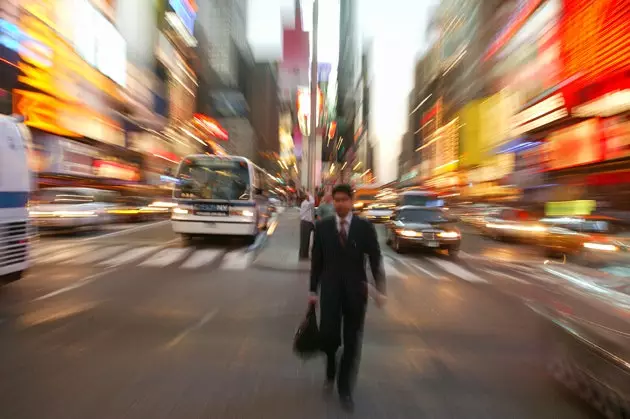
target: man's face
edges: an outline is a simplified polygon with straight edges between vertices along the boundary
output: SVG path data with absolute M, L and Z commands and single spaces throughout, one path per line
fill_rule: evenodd
M 352 199 L 345 193 L 341 192 L 336 192 L 333 196 L 334 205 L 336 213 L 341 217 L 345 217 L 352 209 L 353 203 Z

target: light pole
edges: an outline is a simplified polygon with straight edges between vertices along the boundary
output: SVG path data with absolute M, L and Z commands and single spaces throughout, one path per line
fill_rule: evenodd
M 311 68 L 311 80 L 310 93 L 311 97 L 310 116 L 310 128 L 308 146 L 308 189 L 314 196 L 316 181 L 316 152 L 317 122 L 318 124 L 317 111 L 318 83 L 318 32 L 318 0 L 314 0 L 313 7 L 312 47 Z

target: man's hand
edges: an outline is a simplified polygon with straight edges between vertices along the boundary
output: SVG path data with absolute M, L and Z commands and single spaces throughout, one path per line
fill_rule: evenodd
M 318 295 L 315 293 L 310 293 L 308 299 L 309 304 L 312 304 L 317 305 L 319 300 Z

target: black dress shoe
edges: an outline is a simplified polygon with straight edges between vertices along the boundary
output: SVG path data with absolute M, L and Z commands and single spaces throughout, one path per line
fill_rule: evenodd
M 351 396 L 349 395 L 340 395 L 340 399 L 341 405 L 343 410 L 350 413 L 354 411 L 354 402 Z

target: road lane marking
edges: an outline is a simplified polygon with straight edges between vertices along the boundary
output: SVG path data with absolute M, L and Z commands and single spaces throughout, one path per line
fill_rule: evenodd
M 168 349 L 172 348 L 180 343 L 191 333 L 200 328 L 204 325 L 210 321 L 215 317 L 219 310 L 217 309 L 213 309 L 204 315 L 199 321 L 185 329 L 173 339 L 167 343 L 166 348 Z
M 441 267 L 445 271 L 458 277 L 469 282 L 476 283 L 488 283 L 488 281 L 478 276 L 472 272 L 452 262 L 444 260 L 438 258 L 434 258 L 429 261 L 436 264 Z
M 42 245 L 41 244 L 35 245 L 31 245 L 30 249 L 30 253 L 34 259 L 38 258 L 56 251 L 60 251 L 67 250 L 72 246 L 72 244 L 66 243 L 52 243 L 54 244 Z
M 385 273 L 387 277 L 394 276 L 401 277 L 399 278 L 404 278 L 405 276 L 397 269 L 393 266 L 393 262 L 394 261 L 389 258 L 383 258 L 383 266 Z
M 520 278 L 514 276 L 509 274 L 491 269 L 486 269 L 486 273 L 487 272 L 493 275 L 503 277 L 514 281 L 520 283 L 525 284 L 529 284 L 529 282 Z
M 189 252 L 192 251 L 192 248 L 168 248 L 162 250 L 145 261 L 140 264 L 140 266 L 155 267 L 165 267 L 174 263 L 186 257 Z
M 254 258 L 254 254 L 244 251 L 240 250 L 238 251 L 228 252 L 225 256 L 221 264 L 220 269 L 225 270 L 243 270 L 250 266 Z
M 76 247 L 72 248 L 63 250 L 58 253 L 55 253 L 36 260 L 37 263 L 45 264 L 49 264 L 63 262 L 79 254 L 84 252 L 88 252 L 88 253 L 94 249 L 94 246 L 85 246 L 77 249 Z
M 33 299 L 29 302 L 36 302 L 45 300 L 75 289 L 82 287 L 93 282 L 100 277 L 104 276 L 109 273 L 115 270 L 114 268 L 110 268 L 86 277 L 77 282 L 74 283 L 62 288 Z
M 128 263 L 139 259 L 154 252 L 160 248 L 159 246 L 146 246 L 144 247 L 134 248 L 119 255 L 111 259 L 104 260 L 100 262 L 101 265 L 116 266 Z
M 114 246 L 109 246 L 103 247 L 90 253 L 87 253 L 80 257 L 66 261 L 66 263 L 73 264 L 84 264 L 95 263 L 99 261 L 103 260 L 118 254 L 124 251 L 129 246 L 121 245 L 116 245 Z
M 195 269 L 211 263 L 221 254 L 223 253 L 223 250 L 215 249 L 204 249 L 195 251 L 184 263 L 180 268 L 187 269 Z
M 416 272 L 419 271 L 427 275 L 436 280 L 441 280 L 442 278 L 429 270 L 417 264 L 409 262 L 409 261 L 402 259 L 398 259 L 398 261 L 409 268 L 412 272 Z
M 112 237 L 129 234 L 129 233 L 136 232 L 156 227 L 163 224 L 170 223 L 170 220 L 162 220 L 164 221 L 153 222 L 149 224 L 127 228 L 123 230 L 87 238 L 79 240 L 77 240 L 78 243 L 87 242 L 99 239 Z

